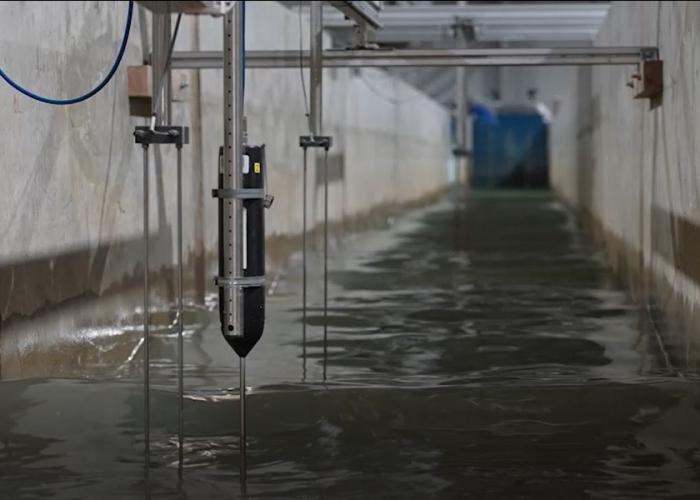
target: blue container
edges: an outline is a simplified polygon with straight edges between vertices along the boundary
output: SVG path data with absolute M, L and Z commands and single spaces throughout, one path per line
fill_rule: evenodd
M 496 115 L 496 120 L 485 115 L 476 114 L 473 129 L 473 137 L 472 186 L 476 188 L 548 188 L 548 125 L 542 115 L 533 108 L 521 108 L 523 109 L 499 110 Z

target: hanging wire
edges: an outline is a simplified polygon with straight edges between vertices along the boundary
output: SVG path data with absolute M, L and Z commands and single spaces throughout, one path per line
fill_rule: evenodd
M 49 98 L 35 93 L 25 88 L 15 81 L 0 67 L 0 76 L 14 89 L 28 97 L 47 104 L 58 105 L 66 105 L 75 104 L 86 100 L 93 96 L 103 89 L 112 78 L 121 62 L 127 46 L 131 25 L 133 10 L 133 0 L 129 1 L 126 23 L 120 47 L 116 57 L 106 76 L 93 89 L 82 95 L 73 98 L 63 99 Z

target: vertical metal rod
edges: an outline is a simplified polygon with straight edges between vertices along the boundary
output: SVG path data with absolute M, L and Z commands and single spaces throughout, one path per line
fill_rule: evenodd
M 240 472 L 241 482 L 245 482 L 247 477 L 246 448 L 246 395 L 245 358 L 240 356 L 240 436 Z
M 163 57 L 162 60 L 163 67 L 162 72 L 162 76 L 165 80 L 164 86 L 164 94 L 162 98 L 164 102 L 163 109 L 163 119 L 165 124 L 169 124 L 172 123 L 172 83 L 171 70 L 167 62 L 172 30 L 171 16 L 169 11 L 168 14 L 163 17 L 164 24 L 162 32 L 163 40 L 161 44 Z
M 170 70 L 166 68 L 167 55 L 169 48 L 171 33 L 171 19 L 169 13 L 161 14 L 152 14 L 152 59 L 151 63 L 152 67 L 152 100 L 154 108 L 151 110 L 156 116 L 156 125 L 161 125 L 165 123 L 170 123 L 170 115 L 172 98 L 171 89 Z
M 177 234 L 178 258 L 178 304 L 177 308 L 178 324 L 178 474 L 182 478 L 183 470 L 184 419 L 184 356 L 183 323 L 183 243 L 182 188 L 182 149 L 179 145 L 177 148 L 177 225 L 178 229 Z
M 302 244 L 302 355 L 303 365 L 302 382 L 306 377 L 306 335 L 307 313 L 307 148 L 303 147 L 303 199 Z
M 194 299 L 196 303 L 204 304 L 207 284 L 206 279 L 207 268 L 206 264 L 205 209 L 204 173 L 203 160 L 202 109 L 202 99 L 200 70 L 190 70 L 191 83 L 189 104 L 192 160 L 189 179 L 194 191 L 194 239 L 193 243 L 194 265 Z M 198 52 L 200 48 L 199 24 L 200 20 L 199 16 L 189 16 L 190 28 L 191 49 Z
M 310 50 L 311 54 L 310 69 L 310 115 L 311 135 L 317 137 L 323 134 L 322 120 L 323 115 L 322 108 L 323 103 L 322 80 L 323 62 L 322 58 L 323 50 L 323 2 L 310 2 Z M 324 269 L 323 278 L 324 284 L 323 288 L 324 292 L 323 305 L 324 314 L 323 335 L 324 362 L 323 367 L 323 379 L 326 379 L 327 333 L 327 278 L 328 234 L 328 184 L 327 161 L 327 149 L 325 155 L 326 160 L 324 166 Z
M 324 241 L 324 254 L 323 291 L 324 295 L 323 302 L 323 314 L 324 318 L 323 327 L 323 380 L 326 381 L 327 353 L 327 340 L 328 318 L 328 200 L 329 183 L 328 174 L 328 149 L 324 149 L 324 154 Z
M 224 144 L 223 185 L 224 189 L 238 189 L 242 188 L 243 122 L 242 81 L 243 7 L 242 2 L 237 2 L 231 11 L 225 16 L 224 23 Z M 243 276 L 242 258 L 243 260 L 242 205 L 241 200 L 227 198 L 224 202 L 223 217 L 223 233 L 224 243 L 221 248 L 223 252 L 225 278 L 235 278 Z M 226 325 L 222 325 L 225 335 L 243 336 L 243 316 L 242 293 L 238 287 L 224 288 L 223 315 Z
M 456 68 L 456 83 L 455 87 L 456 95 L 456 135 L 457 147 L 461 153 L 457 156 L 458 162 L 458 177 L 464 176 L 464 182 L 467 183 L 466 160 L 464 154 L 466 147 L 466 123 L 467 111 L 466 86 L 465 82 L 466 76 L 466 68 L 462 66 Z
M 469 152 L 470 155 L 473 150 L 472 143 L 472 116 L 469 111 L 469 88 L 468 81 L 466 77 L 466 67 L 465 70 L 465 77 L 463 91 L 465 105 L 464 108 L 464 147 L 465 153 Z M 470 185 L 470 179 L 471 173 L 470 169 L 471 161 L 471 156 L 464 155 L 465 183 L 468 189 Z
M 143 144 L 143 217 L 144 261 L 144 284 L 143 339 L 144 401 L 144 463 L 146 476 L 148 476 L 150 465 L 150 367 L 149 334 L 150 324 L 149 311 L 150 307 L 149 302 L 149 217 L 149 163 L 148 146 Z
M 458 163 L 459 177 L 463 176 L 465 186 L 468 186 L 469 180 L 467 158 L 465 154 L 467 149 L 467 140 L 466 127 L 468 115 L 468 101 L 466 75 L 466 66 L 460 66 L 456 68 L 456 83 L 457 125 L 456 129 L 458 146 L 460 153 L 458 157 Z M 458 25 L 456 31 L 458 48 L 467 48 L 467 34 L 465 25 Z
M 150 52 L 150 46 L 151 44 L 148 37 L 148 31 L 147 12 L 146 8 L 139 4 L 138 9 L 138 14 L 140 34 L 141 47 L 142 57 L 143 64 L 147 64 L 147 57 Z
M 311 53 L 310 76 L 310 118 L 311 136 L 322 136 L 322 62 L 323 40 L 323 25 L 322 10 L 324 2 L 318 1 L 309 2 L 310 12 L 310 49 Z

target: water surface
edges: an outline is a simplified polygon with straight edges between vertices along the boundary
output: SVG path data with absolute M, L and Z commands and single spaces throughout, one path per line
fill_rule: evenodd
M 300 261 L 296 256 L 285 273 L 277 276 L 268 305 L 268 325 L 262 341 L 248 358 L 249 418 L 247 495 L 252 498 L 678 498 L 700 498 L 700 434 L 697 383 L 691 375 L 680 376 L 662 360 L 652 328 L 614 282 L 601 256 L 576 226 L 571 215 L 544 193 L 475 193 L 465 202 L 452 196 L 431 207 L 399 216 L 388 228 L 351 235 L 332 247 L 328 344 L 324 357 L 319 256 L 311 256 L 313 290 L 306 346 L 301 344 Z M 137 327 L 91 342 L 106 352 L 119 346 L 134 359 L 86 358 L 82 377 L 12 380 L 0 382 L 0 498 L 211 498 L 239 496 L 237 360 L 220 336 L 215 312 L 190 309 L 187 315 L 184 479 L 177 478 L 176 338 L 164 328 L 154 334 L 152 345 L 152 464 L 147 482 L 143 472 L 143 399 Z

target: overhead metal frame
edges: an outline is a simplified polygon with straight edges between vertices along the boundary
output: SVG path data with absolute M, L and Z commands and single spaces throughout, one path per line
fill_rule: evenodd
M 154 14 L 167 14 L 178 13 L 194 15 L 205 15 L 220 16 L 224 15 L 233 8 L 235 1 L 196 1 L 192 0 L 188 1 L 147 1 L 137 0 L 137 3 L 150 11 Z
M 474 28 L 476 41 L 590 41 L 595 36 L 609 8 L 606 3 L 545 3 L 477 4 L 458 2 L 454 4 L 441 3 L 406 5 L 384 5 L 378 18 L 383 28 L 374 34 L 373 42 L 393 44 L 434 41 L 453 37 L 453 26 L 468 25 Z M 338 36 L 351 37 L 353 26 L 340 12 L 328 11 L 324 16 L 325 25 Z
M 502 3 L 485 4 L 467 3 L 463 5 L 443 3 L 408 5 L 384 5 L 378 18 L 383 29 L 399 26 L 433 26 L 453 24 L 455 19 L 469 19 L 476 23 L 501 23 L 505 20 L 510 20 L 518 24 L 524 24 L 533 22 L 557 25 L 563 22 L 600 22 L 606 15 L 610 5 L 601 2 L 587 3 L 562 2 L 558 3 L 531 3 L 517 2 L 508 4 Z M 342 12 L 330 11 L 324 13 L 324 23 L 328 28 L 345 27 L 348 23 Z M 331 4 L 340 3 L 359 3 L 357 2 L 330 2 Z
M 322 63 L 324 67 L 330 68 L 353 67 L 444 67 L 467 66 L 475 67 L 498 66 L 565 66 L 588 65 L 633 65 L 645 60 L 658 59 L 658 50 L 653 47 L 590 47 L 586 48 L 507 48 L 481 49 L 416 49 L 394 50 L 323 50 Z M 310 67 L 310 55 L 308 51 L 281 50 L 271 51 L 246 51 L 246 68 L 299 68 L 300 64 L 305 67 Z M 223 56 L 221 51 L 205 51 L 195 52 L 182 51 L 172 53 L 172 67 L 182 69 L 214 69 L 221 68 L 223 64 Z
M 328 1 L 328 4 L 336 8 L 337 12 L 332 10 L 329 14 L 337 16 L 341 14 L 347 19 L 358 25 L 362 25 L 377 29 L 382 26 L 379 20 L 380 2 L 374 1 Z M 311 2 L 313 11 L 313 5 L 318 2 Z M 324 23 L 326 16 L 324 13 Z

